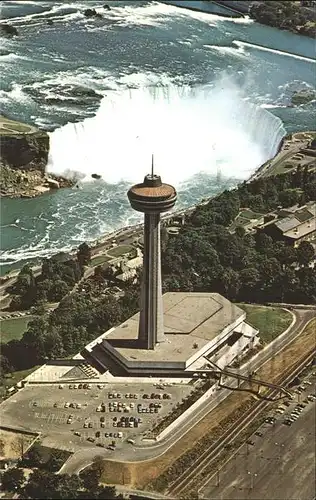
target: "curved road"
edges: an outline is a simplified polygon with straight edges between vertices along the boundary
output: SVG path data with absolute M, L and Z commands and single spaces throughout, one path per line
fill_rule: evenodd
M 129 445 L 117 450 L 114 452 L 100 448 L 83 449 L 75 452 L 63 466 L 58 473 L 74 474 L 78 473 L 90 464 L 96 456 L 123 462 L 130 462 L 150 460 L 163 454 L 170 448 L 184 435 L 222 401 L 232 392 L 228 389 L 221 389 L 216 398 L 207 401 L 182 425 L 163 440 L 159 442 L 142 444 L 141 446 L 134 445 L 134 446 Z M 282 335 L 270 344 L 255 357 L 248 362 L 240 373 L 244 374 L 257 369 L 270 359 L 273 355 L 280 351 L 296 337 L 300 334 L 308 322 L 315 318 L 315 310 L 305 309 L 294 310 L 294 308 L 292 312 L 295 317 L 296 321 L 290 328 L 286 335 Z M 226 384 L 233 388 L 237 386 L 237 381 L 233 380 Z

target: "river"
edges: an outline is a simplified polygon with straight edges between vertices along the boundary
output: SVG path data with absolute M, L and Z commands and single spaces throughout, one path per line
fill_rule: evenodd
M 232 19 L 157 2 L 108 1 L 112 11 L 105 11 L 99 1 L 59 2 L 8 1 L 2 4 L 2 18 L 6 18 L 18 29 L 20 37 L 5 40 L 0 51 L 1 81 L 0 99 L 2 111 L 14 118 L 34 124 L 50 132 L 51 146 L 48 171 L 80 176 L 80 189 L 65 189 L 33 199 L 2 199 L 1 204 L 1 258 L 4 272 L 25 262 L 72 248 L 84 241 L 91 241 L 111 230 L 140 221 L 140 216 L 129 208 L 126 191 L 131 182 L 139 182 L 150 168 L 151 154 L 155 154 L 155 169 L 166 182 L 174 183 L 179 193 L 177 208 L 185 207 L 249 177 L 256 168 L 274 154 L 283 135 L 287 132 L 312 129 L 314 103 L 294 108 L 287 107 L 294 89 L 315 87 L 314 43 L 311 39 L 257 24 L 247 18 Z M 87 19 L 83 14 L 84 8 L 94 8 L 103 15 L 103 19 Z M 92 180 L 91 173 L 101 173 L 102 180 Z

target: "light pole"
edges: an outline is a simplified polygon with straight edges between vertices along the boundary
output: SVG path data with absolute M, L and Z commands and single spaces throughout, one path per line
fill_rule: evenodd
M 258 474 L 256 473 L 252 473 L 249 471 L 248 470 L 248 474 L 250 477 L 250 489 L 252 490 L 254 487 L 254 478 L 258 476 Z
M 216 474 L 216 485 L 218 488 L 220 484 L 220 480 L 219 469 L 217 469 Z
M 279 450 L 278 454 L 279 452 L 279 454 L 277 458 L 279 460 L 281 460 L 281 448 L 284 448 L 285 445 L 283 443 L 279 443 L 275 442 L 275 445 L 278 446 Z

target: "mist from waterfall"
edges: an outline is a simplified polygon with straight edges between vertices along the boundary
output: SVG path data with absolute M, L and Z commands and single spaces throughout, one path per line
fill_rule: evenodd
M 267 111 L 250 103 L 245 97 L 241 89 L 226 80 L 222 80 L 215 85 L 196 87 L 170 85 L 166 87 L 148 87 L 119 92 L 115 91 L 108 92 L 102 100 L 96 115 L 79 123 L 70 123 L 50 133 L 50 150 L 48 172 L 70 176 L 76 171 L 84 181 L 91 180 L 91 174 L 98 173 L 108 184 L 116 184 L 121 181 L 135 182 L 140 181 L 150 168 L 151 153 L 155 154 L 155 169 L 165 180 L 176 185 L 191 178 L 196 174 L 203 173 L 214 175 L 220 171 L 223 176 L 245 179 L 260 165 L 275 155 L 285 131 L 281 120 Z

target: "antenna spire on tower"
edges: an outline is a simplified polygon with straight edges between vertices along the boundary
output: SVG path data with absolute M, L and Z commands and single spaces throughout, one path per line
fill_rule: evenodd
M 151 175 L 153 179 L 154 176 L 154 155 L 152 152 L 152 164 Z

